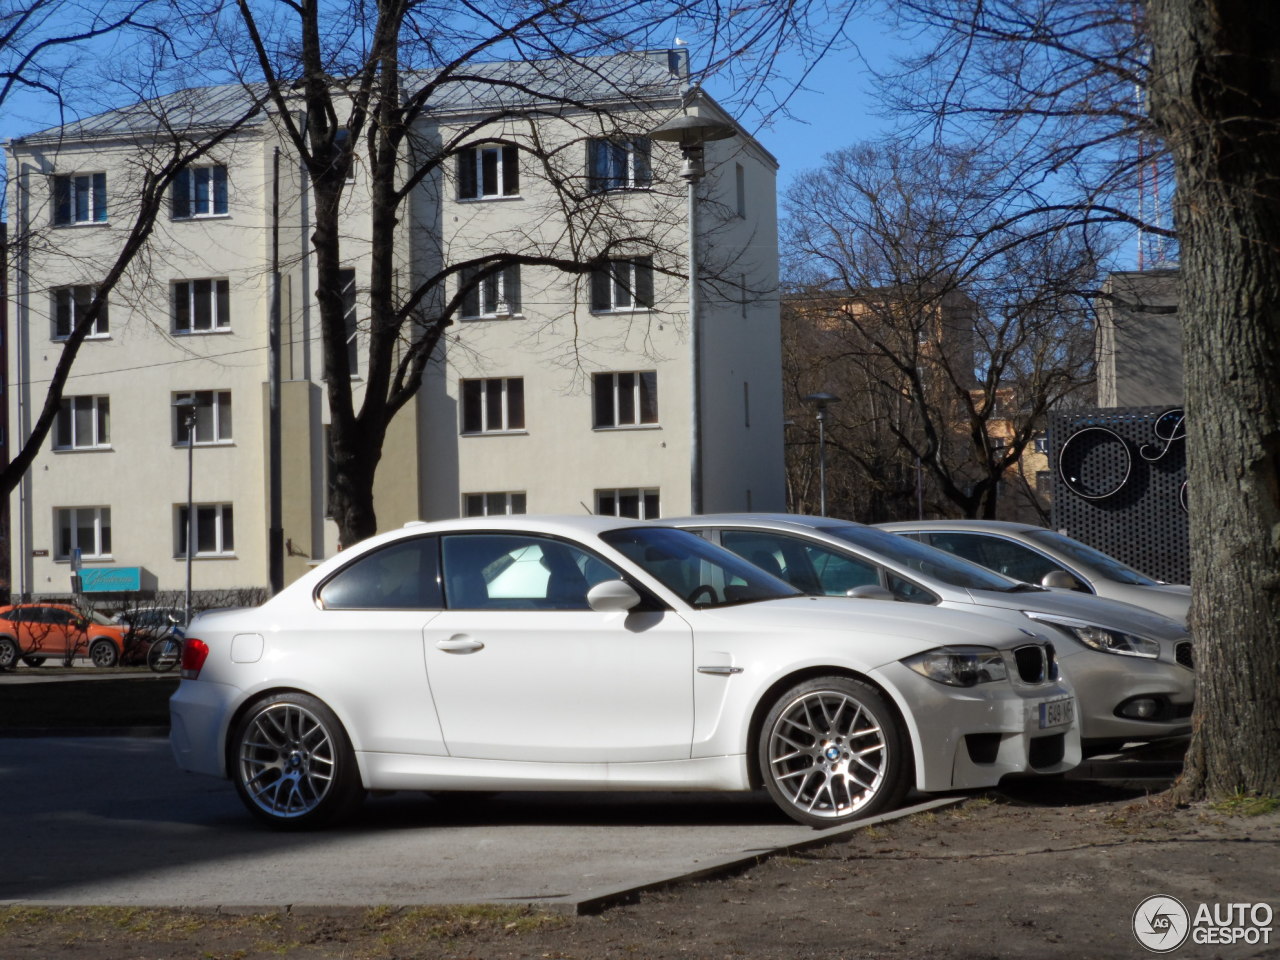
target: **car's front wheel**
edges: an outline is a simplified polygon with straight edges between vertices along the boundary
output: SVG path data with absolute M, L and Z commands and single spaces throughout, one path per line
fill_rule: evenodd
M 0 637 L 0 671 L 7 670 L 15 668 L 20 658 L 20 651 L 16 642 L 12 638 L 6 637 Z
M 99 638 L 90 644 L 88 652 L 90 661 L 97 667 L 113 667 L 119 662 L 119 652 L 114 643 L 107 639 Z
M 899 804 L 911 781 L 910 744 L 897 714 L 881 693 L 868 684 L 848 677 L 815 678 L 793 687 L 780 696 L 766 715 L 759 739 L 759 756 L 766 789 L 782 810 L 801 823 L 822 829 L 876 814 Z
M 241 800 L 257 818 L 275 827 L 285 829 L 311 828 L 335 822 L 354 812 L 365 795 L 350 742 L 337 718 L 322 701 L 301 693 L 281 693 L 258 702 L 238 721 L 232 735 L 230 763 L 232 778 Z

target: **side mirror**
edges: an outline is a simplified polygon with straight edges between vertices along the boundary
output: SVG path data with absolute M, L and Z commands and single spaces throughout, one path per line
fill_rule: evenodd
M 635 589 L 623 580 L 606 580 L 590 588 L 585 597 L 591 609 L 600 612 L 609 612 L 628 611 L 640 603 L 641 597 Z
M 1057 569 L 1048 572 L 1041 578 L 1040 585 L 1049 588 L 1072 590 L 1079 590 L 1084 587 L 1077 579 L 1065 570 Z
M 846 597 L 857 599 L 869 599 L 887 601 L 893 601 L 897 599 L 893 593 L 883 586 L 870 584 L 850 588 L 846 593 Z

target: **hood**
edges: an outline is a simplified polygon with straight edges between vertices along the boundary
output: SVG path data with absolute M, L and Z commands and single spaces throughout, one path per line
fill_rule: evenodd
M 1130 603 L 1074 592 L 1044 591 L 1005 594 L 993 591 L 970 590 L 970 594 L 975 604 L 1051 614 L 1075 618 L 1106 627 L 1155 639 L 1177 640 L 1187 638 L 1187 631 L 1182 622 Z
M 735 606 L 712 607 L 690 612 L 682 612 L 681 616 L 698 631 L 708 628 L 731 629 L 740 624 L 774 629 L 779 634 L 829 631 L 845 636 L 858 635 L 868 639 L 878 638 L 895 643 L 895 659 L 946 645 L 977 645 L 1006 649 L 1039 640 L 1033 622 L 1028 620 L 1026 629 L 1021 629 L 980 613 L 884 600 L 825 597 L 795 596 Z

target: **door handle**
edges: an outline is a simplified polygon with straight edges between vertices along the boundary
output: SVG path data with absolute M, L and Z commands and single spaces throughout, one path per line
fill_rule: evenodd
M 437 641 L 436 647 L 444 652 L 455 653 L 472 653 L 484 649 L 484 644 L 480 641 L 461 635 Z

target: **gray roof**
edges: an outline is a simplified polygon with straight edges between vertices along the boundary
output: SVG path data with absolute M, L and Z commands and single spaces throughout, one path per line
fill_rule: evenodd
M 421 89 L 414 81 L 440 84 L 427 101 L 430 112 L 463 112 L 529 107 L 541 103 L 589 103 L 605 101 L 675 98 L 682 93 L 687 73 L 684 52 L 662 50 L 570 59 L 469 63 L 440 80 L 440 73 L 406 73 L 403 84 L 407 92 Z M 161 129 L 178 130 L 218 129 L 240 120 L 267 91 L 264 84 L 230 84 L 185 89 L 18 138 L 12 142 L 90 139 L 153 134 Z

